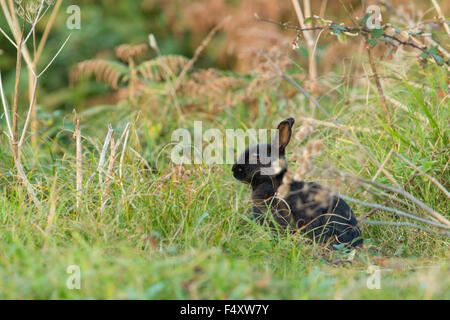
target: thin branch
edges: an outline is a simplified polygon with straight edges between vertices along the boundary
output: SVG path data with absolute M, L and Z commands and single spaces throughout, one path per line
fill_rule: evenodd
M 437 231 L 408 222 L 395 222 L 377 221 L 366 220 L 360 222 L 364 224 L 377 225 L 387 225 L 391 226 L 410 227 L 415 228 L 426 232 L 445 236 L 450 237 L 450 232 L 441 232 Z
M 369 47 L 367 50 L 369 63 L 371 67 L 372 71 L 372 74 L 376 84 L 378 94 L 386 119 L 387 123 L 391 123 L 391 118 L 389 110 L 386 103 L 386 99 L 384 93 L 378 73 L 375 64 L 373 60 L 372 51 L 373 50 Z
M 46 71 L 51 65 L 63 49 L 67 43 L 70 38 L 72 34 L 73 33 L 70 33 L 64 42 L 55 55 L 44 69 L 37 77 L 38 78 L 40 78 Z
M 397 215 L 412 219 L 420 222 L 444 229 L 450 230 L 450 226 L 446 226 L 442 224 L 410 214 L 400 210 L 373 203 L 364 202 L 350 197 L 344 196 L 340 194 L 339 197 L 349 202 L 355 203 L 359 205 L 371 208 L 374 208 L 397 214 Z M 358 220 L 363 222 L 363 219 Z
M 2 80 L 1 71 L 0 72 L 0 90 L 1 98 L 5 116 L 6 121 L 9 133 L 9 139 L 11 143 L 13 138 L 13 133 L 9 116 L 9 114 L 5 97 L 4 93 Z
M 314 34 L 312 30 L 307 31 L 303 31 L 304 37 L 305 37 L 308 51 L 308 70 L 309 78 L 311 82 L 311 87 L 315 89 L 317 85 L 317 67 L 315 55 L 315 47 Z M 304 29 L 310 27 L 310 23 L 305 24 L 304 20 L 304 16 L 300 5 L 298 0 L 292 0 L 293 5 L 300 25 Z M 311 11 L 310 4 L 309 0 L 304 0 L 304 5 L 305 13 L 309 18 L 311 15 Z M 317 44 L 318 37 L 316 42 Z
M 361 216 L 360 220 L 365 220 L 371 216 L 379 210 L 377 209 L 373 209 L 375 210 L 372 210 L 362 217 Z M 417 173 L 413 175 L 412 176 L 403 186 L 403 188 L 404 188 L 413 181 L 418 174 Z M 382 205 L 385 205 L 389 203 L 389 200 L 385 200 Z
M 274 24 L 287 29 L 291 29 L 300 32 L 311 30 L 332 30 L 338 24 L 332 23 L 327 26 L 320 26 L 316 27 L 304 28 L 299 27 L 290 25 L 287 23 L 281 23 L 267 19 L 259 17 L 258 15 L 255 15 L 259 21 Z M 421 45 L 421 43 L 415 39 L 411 37 L 414 41 L 404 41 L 392 35 L 383 32 L 380 36 L 391 39 L 399 45 L 409 46 L 416 49 L 428 54 L 426 46 Z M 352 33 L 357 32 L 361 32 L 366 34 L 370 34 L 371 30 L 365 27 L 354 27 L 340 26 L 339 24 L 339 28 L 344 32 Z M 450 65 L 450 60 L 448 59 L 444 61 L 445 64 Z M 436 57 L 433 57 L 433 62 L 437 63 Z
M 8 36 L 4 30 L 0 27 L 0 31 L 7 39 L 17 50 L 17 44 Z
M 14 11 L 11 16 L 8 7 L 4 0 L 0 0 L 0 5 L 2 8 L 2 10 L 12 33 L 13 33 L 16 44 L 14 45 L 17 50 L 18 48 L 17 43 L 19 42 L 20 36 L 21 36 L 19 30 L 20 30 Z M 27 47 L 22 47 L 22 53 L 25 60 L 28 66 L 32 65 L 31 64 L 31 60 Z M 9 4 L 12 4 L 12 1 L 10 0 Z
M 39 8 L 35 19 L 30 30 L 28 34 L 25 38 L 23 42 L 22 42 L 20 46 L 21 48 L 25 46 L 27 41 L 28 41 L 29 37 L 32 35 L 39 20 L 45 0 L 42 0 Z
M 62 2 L 62 0 L 57 0 L 57 1 L 52 12 L 48 21 L 45 27 L 45 29 L 40 41 L 35 57 L 35 62 L 39 61 L 39 59 L 45 46 L 48 36 L 53 25 Z
M 383 184 L 369 180 L 344 172 L 340 171 L 339 173 L 343 176 L 351 178 L 357 181 L 372 185 L 376 187 L 397 193 L 408 199 L 427 212 L 433 216 L 439 221 L 443 224 L 450 226 L 450 221 L 434 210 L 427 205 L 423 202 L 404 190 L 399 188 L 393 187 Z
M 38 207 L 40 206 L 40 202 L 37 197 L 35 192 L 26 175 L 22 165 L 20 159 L 15 159 L 15 163 L 19 176 L 22 180 L 23 185 L 24 184 L 31 199 Z
M 436 1 L 437 0 L 431 0 L 438 14 L 438 18 L 442 21 L 445 21 L 445 18 L 439 5 Z M 447 23 L 443 23 L 444 28 L 449 36 L 450 36 L 450 28 Z
M 174 88 L 175 92 L 176 91 L 184 78 L 186 74 L 192 67 L 197 60 L 200 55 L 207 45 L 211 40 L 216 33 L 231 19 L 231 16 L 227 16 L 210 31 L 199 47 L 195 50 L 194 55 L 184 67 L 181 72 L 175 83 Z
M 19 141 L 18 145 L 19 149 L 22 145 L 24 141 L 25 136 L 30 119 L 33 107 L 35 103 L 36 96 L 37 90 L 38 79 L 35 78 L 34 83 L 33 91 L 32 96 L 30 103 L 30 105 L 27 113 L 27 117 L 23 128 L 21 137 Z

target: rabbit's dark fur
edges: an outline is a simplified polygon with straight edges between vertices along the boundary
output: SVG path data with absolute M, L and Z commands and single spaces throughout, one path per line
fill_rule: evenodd
M 284 228 L 290 225 L 301 230 L 310 238 L 316 241 L 334 244 L 345 243 L 353 246 L 362 244 L 361 232 L 357 225 L 357 221 L 353 212 L 347 203 L 331 192 L 317 184 L 312 182 L 294 181 L 290 182 L 288 194 L 283 200 L 275 194 L 280 186 L 287 171 L 287 167 L 285 159 L 285 149 L 290 140 L 294 119 L 290 118 L 281 122 L 278 127 L 278 132 L 271 144 L 262 144 L 250 147 L 244 152 L 233 166 L 232 170 L 235 178 L 242 182 L 250 184 L 252 188 L 253 212 L 254 217 L 259 223 L 273 226 L 273 221 Z M 276 160 L 283 165 L 271 174 L 261 174 L 261 169 L 272 168 Z M 278 157 L 272 157 L 269 162 L 260 160 L 260 154 L 265 147 L 268 158 L 278 150 Z

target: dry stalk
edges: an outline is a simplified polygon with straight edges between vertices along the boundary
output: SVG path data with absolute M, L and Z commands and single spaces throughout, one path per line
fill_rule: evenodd
M 304 30 L 303 34 L 305 38 L 308 51 L 308 56 L 309 76 L 311 83 L 311 87 L 314 93 L 317 83 L 317 67 L 315 55 L 315 51 L 314 30 Z M 302 29 L 311 29 L 311 24 L 309 21 L 306 25 L 304 22 L 304 16 L 300 5 L 298 0 L 292 0 L 293 5 L 300 25 Z M 304 0 L 304 5 L 305 13 L 306 17 L 311 17 L 311 11 L 310 0 Z
M 300 117 L 299 119 L 302 121 L 308 121 L 315 125 L 334 128 L 340 128 L 334 124 L 334 123 L 307 117 Z M 361 131 L 373 133 L 378 133 L 380 132 L 371 128 L 367 128 L 352 126 L 342 126 L 344 127 L 348 130 Z
M 445 21 L 445 18 L 439 5 L 436 1 L 437 0 L 431 0 L 435 8 L 437 13 L 438 13 L 438 17 L 441 21 Z M 449 36 L 450 36 L 450 28 L 447 23 L 443 23 L 444 28 Z
M 373 76 L 375 81 L 379 98 L 388 124 L 391 123 L 391 118 L 389 110 L 386 103 L 386 99 L 384 93 L 378 73 L 375 64 L 373 60 L 371 48 L 368 48 L 367 50 L 369 63 L 371 67 Z
M 74 133 L 76 141 L 76 195 L 77 193 L 76 200 L 76 206 L 77 210 L 80 207 L 82 191 L 82 146 L 81 139 L 80 120 L 76 116 L 75 121 L 75 133 Z
M 179 87 L 187 72 L 192 68 L 194 64 L 213 37 L 231 18 L 231 16 L 227 16 L 210 31 L 206 37 L 202 42 L 199 47 L 195 50 L 194 55 L 185 66 L 182 70 L 176 81 L 174 85 L 174 90 L 177 91 Z
M 367 220 L 361 222 L 365 224 L 376 225 L 386 225 L 391 226 L 410 227 L 415 228 L 422 231 L 439 235 L 443 235 L 449 237 L 450 237 L 450 232 L 440 232 L 424 227 L 412 223 L 406 222 L 397 222 L 377 221 L 371 221 Z
M 380 168 L 377 170 L 376 174 L 372 177 L 372 181 L 375 181 L 381 172 L 382 170 L 382 168 L 384 168 L 386 164 L 389 160 L 391 156 L 394 151 L 394 149 L 392 148 L 381 164 Z
M 365 220 L 374 214 L 379 210 L 375 208 L 359 219 L 361 220 Z M 413 174 L 411 178 L 403 185 L 403 189 L 404 188 L 414 180 L 417 175 L 418 174 Z M 382 205 L 385 205 L 389 203 L 389 200 L 385 200 Z
M 111 137 L 110 148 L 110 155 L 108 167 L 107 176 L 108 179 L 105 184 L 106 184 L 105 191 L 105 202 L 107 201 L 107 197 L 109 193 L 109 187 L 112 183 L 112 179 L 114 179 L 114 164 L 116 160 L 118 155 L 117 150 L 125 136 L 125 140 L 124 149 L 127 142 L 130 124 L 128 122 L 121 136 L 117 142 L 114 141 L 114 137 Z M 121 177 L 121 172 L 120 174 L 120 179 Z M 122 161 L 122 157 L 121 155 L 121 159 Z
M 403 189 L 399 188 L 393 187 L 383 184 L 369 180 L 344 172 L 339 172 L 343 177 L 348 177 L 356 181 L 367 184 L 372 185 L 378 188 L 390 191 L 399 194 L 416 204 L 416 205 L 435 218 L 440 222 L 446 226 L 450 226 L 450 221 L 421 201 Z
M 124 133 L 126 133 L 121 153 L 119 167 L 119 174 L 120 184 L 122 192 L 125 200 L 127 196 L 125 189 L 123 185 L 123 165 L 126 152 L 126 148 L 127 148 L 130 130 L 130 123 L 128 123 L 125 129 Z M 134 204 L 130 199 L 130 202 L 134 209 Z
M 97 170 L 99 176 L 100 192 L 100 200 L 101 206 L 100 210 L 102 214 L 104 211 L 104 192 L 103 175 L 104 171 L 103 168 L 105 161 L 106 157 L 106 153 L 110 144 L 111 139 L 114 131 L 110 123 L 108 126 L 108 132 L 104 142 L 98 165 Z
M 35 71 L 38 64 L 50 32 L 55 21 L 61 5 L 62 0 L 57 0 L 48 21 L 46 25 L 38 47 L 35 53 L 33 60 L 33 67 Z M 29 84 L 29 89 L 30 105 L 32 102 L 33 106 L 31 108 L 32 112 L 31 115 L 31 128 L 32 145 L 36 147 L 37 141 L 38 121 L 37 117 L 37 113 L 36 109 L 34 105 L 36 98 L 34 97 L 36 88 L 34 90 L 32 75 L 31 73 L 28 74 Z
M 4 0 L 0 0 L 0 4 L 14 38 L 15 42 L 2 30 L 1 31 L 13 45 L 16 49 L 17 53 L 16 70 L 16 74 L 13 105 L 12 108 L 12 127 L 10 126 L 7 107 L 2 88 L 2 101 L 6 116 L 10 137 L 10 142 L 14 160 L 18 173 L 23 183 L 27 189 L 30 197 L 36 205 L 40 204 L 31 185 L 28 180 L 20 160 L 21 149 L 30 120 L 34 110 L 38 80 L 51 65 L 62 50 L 70 37 L 70 35 L 46 67 L 41 73 L 37 74 L 35 67 L 37 65 L 36 54 L 34 60 L 31 59 L 26 44 L 29 38 L 33 35 L 33 44 L 35 48 L 35 29 L 37 24 L 40 19 L 45 0 L 41 0 L 39 9 L 35 18 L 27 35 L 25 37 L 25 19 L 21 30 L 17 18 L 14 8 L 13 0 L 8 0 L 9 8 Z M 26 120 L 22 130 L 22 133 L 19 140 L 18 117 L 18 104 L 20 77 L 22 66 L 22 57 L 28 66 L 30 76 L 29 80 L 30 90 L 30 105 L 28 111 Z M 2 87 L 1 81 L 0 86 Z
M 443 229 L 450 230 L 450 226 L 447 226 L 430 220 L 418 217 L 418 216 L 407 213 L 401 210 L 396 209 L 373 203 L 370 203 L 357 200 L 343 195 L 339 195 L 339 197 L 346 201 L 358 204 L 359 205 L 371 208 L 375 208 L 379 210 L 383 210 L 389 212 L 408 218 L 424 223 Z M 360 221 L 364 221 L 367 219 L 360 219 Z
M 48 233 L 51 228 L 52 225 L 56 214 L 56 210 L 57 194 L 56 190 L 58 174 L 58 171 L 56 171 L 55 176 L 54 175 L 52 186 L 50 192 L 50 207 L 48 216 L 47 221 L 47 225 L 44 232 Z
M 122 185 L 123 168 L 123 164 L 126 151 L 127 144 L 128 142 L 130 127 L 130 123 L 127 123 L 127 125 L 124 131 L 125 137 L 124 144 L 123 142 L 123 147 L 121 153 L 119 167 L 119 177 Z

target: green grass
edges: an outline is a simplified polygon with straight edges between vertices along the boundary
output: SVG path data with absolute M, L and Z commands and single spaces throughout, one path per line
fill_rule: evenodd
M 171 132 L 178 127 L 192 127 L 194 120 L 204 120 L 204 127 L 224 128 L 272 128 L 281 118 L 307 116 L 313 113 L 306 101 L 293 104 L 273 89 L 262 98 L 258 114 L 251 113 L 244 104 L 211 117 L 201 112 L 188 114 L 184 121 L 164 113 L 165 107 L 150 109 L 144 106 L 138 111 L 127 105 L 99 108 L 99 112 L 82 113 L 82 134 L 92 140 L 83 140 L 84 152 L 83 174 L 84 184 L 96 167 L 108 122 L 118 129 L 117 139 L 127 121 L 133 121 L 140 112 L 130 144 L 144 155 L 154 170 L 146 170 L 139 159 L 128 150 L 125 159 L 123 194 L 118 177 L 110 186 L 104 212 L 100 211 L 100 187 L 97 175 L 83 192 L 81 208 L 75 210 L 75 147 L 71 132 L 73 125 L 67 118 L 54 116 L 53 121 L 42 133 L 38 148 L 26 147 L 23 157 L 30 179 L 38 189 L 43 206 L 39 209 L 29 203 L 25 191 L 15 179 L 6 138 L 2 135 L 0 154 L 0 225 L 0 298 L 43 299 L 171 299 L 340 299 L 344 298 L 381 299 L 397 299 L 450 298 L 449 238 L 402 227 L 361 225 L 367 242 L 356 252 L 353 263 L 331 264 L 336 260 L 349 258 L 349 253 L 338 251 L 330 252 L 319 245 L 312 245 L 300 235 L 287 234 L 282 231 L 276 234 L 256 224 L 250 217 L 249 188 L 232 179 L 230 166 L 186 166 L 184 174 L 168 176 L 174 166 L 170 161 L 170 148 L 164 148 L 170 141 Z M 448 152 L 438 153 L 448 147 L 448 98 L 438 98 L 436 87 L 446 88 L 444 71 L 430 68 L 426 73 L 426 86 L 420 89 L 410 85 L 412 80 L 423 81 L 423 75 L 412 74 L 406 82 L 396 80 L 386 90 L 389 95 L 403 103 L 409 111 L 392 108 L 393 125 L 386 125 L 376 95 L 372 93 L 366 105 L 364 88 L 348 89 L 338 82 L 335 96 L 322 96 L 319 101 L 344 125 L 374 129 L 370 131 L 352 130 L 354 134 L 381 163 L 393 147 L 449 188 Z M 374 177 L 378 169 L 336 128 L 318 127 L 313 136 L 326 142 L 325 152 L 317 160 L 317 168 L 328 165 L 367 178 Z M 449 218 L 449 201 L 430 181 L 418 175 L 406 190 Z M 356 199 L 381 203 L 380 194 L 373 195 L 360 185 L 339 181 L 317 170 L 309 177 Z M 400 184 L 410 180 L 415 171 L 393 155 L 385 166 Z M 69 265 L 78 265 L 81 270 L 81 290 L 69 290 L 66 286 Z M 381 290 L 367 289 L 368 269 L 372 264 L 381 267 Z M 384 212 L 374 214 L 374 220 L 407 221 Z M 352 205 L 358 217 L 368 212 L 368 208 Z M 422 216 L 423 212 L 408 202 L 402 206 Z M 392 184 L 382 172 L 375 181 Z M 301 145 L 293 140 L 289 149 L 291 153 Z M 55 212 L 54 220 L 49 224 L 50 212 Z M 161 102 L 171 103 L 170 98 L 162 97 Z

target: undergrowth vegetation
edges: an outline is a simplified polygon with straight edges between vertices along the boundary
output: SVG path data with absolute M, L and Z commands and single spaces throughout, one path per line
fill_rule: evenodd
M 389 123 L 365 53 L 365 41 L 354 41 L 361 55 L 342 60 L 339 66 L 311 80 L 308 66 L 298 62 L 297 53 L 290 48 L 283 51 L 278 45 L 253 55 L 251 68 L 241 59 L 234 71 L 194 67 L 196 62 L 220 31 L 212 28 L 224 18 L 211 16 L 210 34 L 190 59 L 174 52 L 161 52 L 156 38 L 139 45 L 126 44 L 115 48 L 115 60 L 99 56 L 59 71 L 71 79 L 70 91 L 81 93 L 88 86 L 103 86 L 99 96 L 82 95 L 74 110 L 53 110 L 40 104 L 37 119 L 41 127 L 32 133 L 36 141 L 27 135 L 20 150 L 20 160 L 27 178 L 19 177 L 4 116 L 0 121 L 0 174 L 0 298 L 41 299 L 113 299 L 343 299 L 347 298 L 414 299 L 450 298 L 449 235 L 442 221 L 450 219 L 450 201 L 445 191 L 450 187 L 449 161 L 449 83 L 447 65 L 417 62 L 418 53 L 399 47 L 390 59 L 376 60 L 376 72 L 383 85 L 383 95 L 389 108 Z M 286 117 L 294 117 L 296 135 L 288 149 L 287 157 L 294 171 L 302 164 L 300 154 L 309 141 L 321 141 L 322 153 L 315 158 L 304 180 L 315 181 L 348 198 L 363 231 L 364 245 L 351 253 L 339 246 L 334 250 L 310 242 L 301 234 L 280 229 L 274 232 L 252 220 L 249 188 L 233 179 L 230 165 L 175 165 L 171 160 L 172 132 L 180 127 L 193 131 L 195 121 L 202 121 L 203 128 L 229 129 L 272 128 Z M 67 289 L 67 267 L 79 265 L 81 273 L 81 289 Z M 304 94 L 281 77 L 279 72 L 312 91 L 317 103 L 330 114 L 330 118 Z M 373 265 L 380 269 L 380 289 L 369 289 L 367 284 Z M 431 225 L 388 211 L 386 207 L 435 223 Z M 32 201 L 24 180 L 36 191 L 37 201 Z M 282 21 L 285 10 L 271 2 L 281 12 L 271 17 Z M 11 105 L 15 94 L 13 88 L 4 94 Z M 225 23 L 225 34 L 229 36 L 238 30 Z M 28 109 L 20 109 L 19 121 L 25 121 Z M 250 13 L 252 30 L 261 25 Z M 241 26 L 243 18 L 239 17 L 229 22 Z M 401 189 L 413 198 L 394 192 L 392 188 Z M 318 64 L 326 52 L 320 49 Z M 419 204 L 425 203 L 437 216 Z M 360 147 L 367 149 L 376 163 Z M 297 133 L 307 127 L 307 134 Z M 223 1 L 212 1 L 219 7 Z

